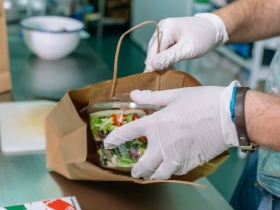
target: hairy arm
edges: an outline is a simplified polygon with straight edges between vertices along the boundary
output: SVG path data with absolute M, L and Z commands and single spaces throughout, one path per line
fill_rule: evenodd
M 229 37 L 229 42 L 250 42 L 258 40 L 272 37 L 280 35 L 280 0 L 238 0 L 228 6 L 218 10 L 213 13 L 221 17 L 224 22 L 226 26 Z
M 251 142 L 255 143 L 261 146 L 267 147 L 271 149 L 280 150 L 280 97 L 266 94 L 254 91 L 247 91 L 245 102 L 245 117 L 248 136 Z

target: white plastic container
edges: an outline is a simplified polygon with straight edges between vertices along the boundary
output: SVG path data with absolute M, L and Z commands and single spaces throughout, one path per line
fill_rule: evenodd
M 130 102 L 108 102 L 106 103 L 94 104 L 86 107 L 81 111 L 82 115 L 88 119 L 89 124 L 93 137 L 95 141 L 97 152 L 100 157 L 100 166 L 116 170 L 123 171 L 130 171 L 132 166 L 134 165 L 145 152 L 147 147 L 147 141 L 148 141 L 146 137 L 140 137 L 127 142 L 114 149 L 107 150 L 104 148 L 103 141 L 110 132 L 119 127 L 125 124 L 149 115 L 162 108 L 163 107 L 158 106 L 146 105 L 138 105 L 134 103 Z

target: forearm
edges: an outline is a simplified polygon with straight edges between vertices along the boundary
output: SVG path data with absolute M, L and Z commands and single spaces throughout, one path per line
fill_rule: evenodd
M 251 42 L 257 40 L 268 38 L 280 35 L 280 0 L 239 0 L 227 6 L 214 12 L 217 15 L 221 17 L 225 24 L 229 37 L 229 42 Z
M 276 96 L 273 96 L 266 94 L 254 91 L 247 91 L 245 102 L 245 114 L 246 126 L 248 135 L 251 142 L 266 147 L 277 150 L 280 150 L 280 97 Z

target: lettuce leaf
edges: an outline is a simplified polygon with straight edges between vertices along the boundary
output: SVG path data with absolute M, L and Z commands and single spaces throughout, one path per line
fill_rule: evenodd
M 94 136 L 96 136 L 97 131 L 101 131 L 106 135 L 112 131 L 119 126 L 113 125 L 113 119 L 112 117 L 108 118 L 104 118 L 94 117 L 90 119 L 90 126 Z

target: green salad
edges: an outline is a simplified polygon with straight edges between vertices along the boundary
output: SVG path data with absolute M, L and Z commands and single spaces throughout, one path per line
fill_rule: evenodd
M 100 156 L 100 161 L 102 166 L 115 167 L 132 167 L 145 152 L 147 148 L 147 138 L 144 136 L 125 143 L 116 148 L 108 150 L 104 149 L 103 141 L 110 132 L 119 127 L 127 123 L 131 122 L 147 115 L 144 110 L 138 109 L 133 109 L 131 110 L 107 110 L 95 112 L 90 114 L 90 126 L 92 133 L 97 145 L 97 151 Z

